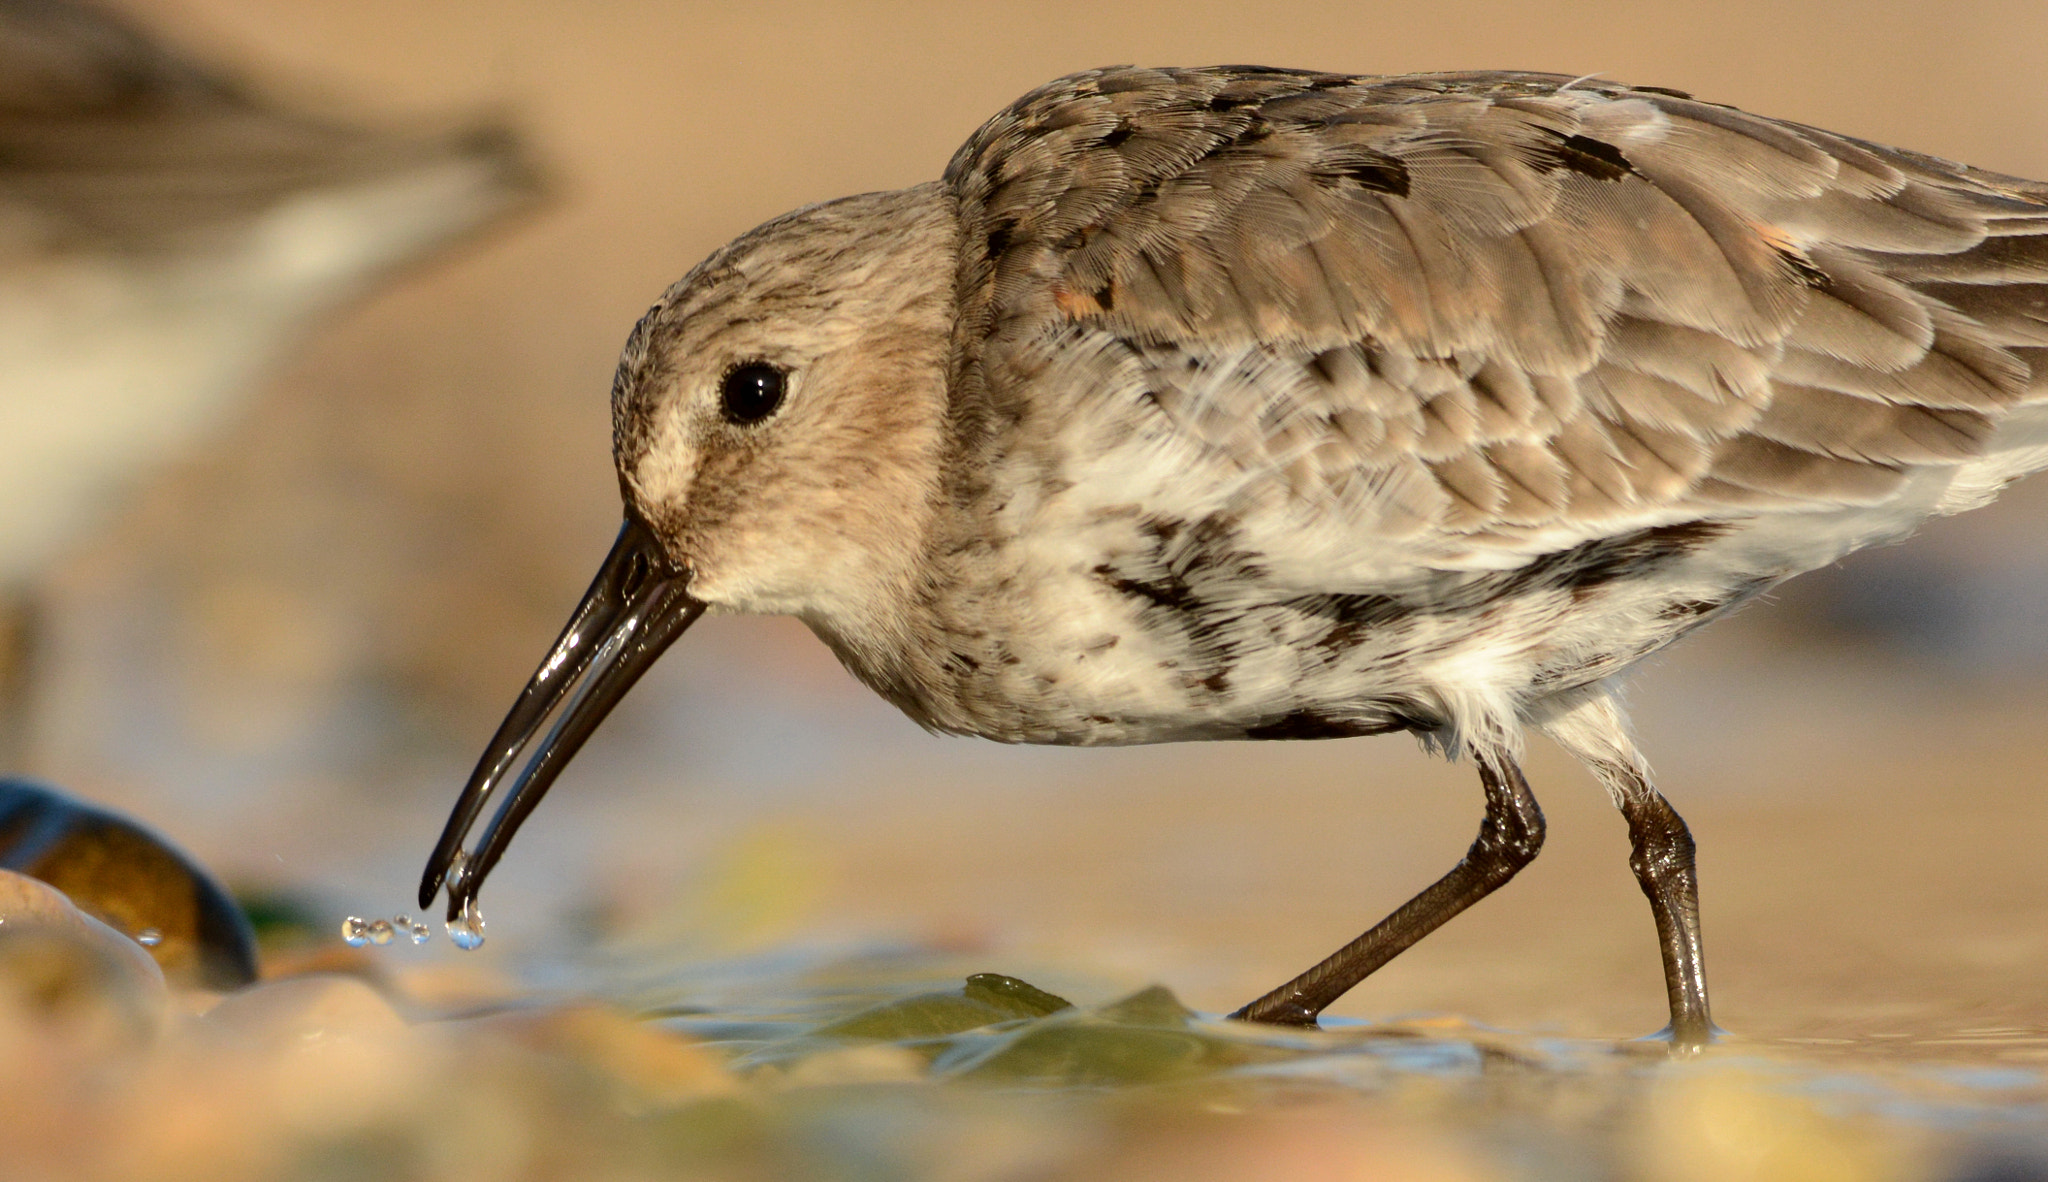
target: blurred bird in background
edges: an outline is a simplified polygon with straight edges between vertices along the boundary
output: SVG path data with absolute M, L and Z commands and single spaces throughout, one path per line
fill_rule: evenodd
M 25 703 L 37 642 L 37 573 L 109 515 L 127 489 L 228 421 L 268 366 L 325 313 L 367 292 L 395 269 L 536 201 L 540 174 L 507 123 L 494 119 L 398 128 L 364 127 L 281 105 L 159 43 L 120 15 L 64 0 L 0 0 L 0 730 L 0 763 L 18 765 L 25 756 Z

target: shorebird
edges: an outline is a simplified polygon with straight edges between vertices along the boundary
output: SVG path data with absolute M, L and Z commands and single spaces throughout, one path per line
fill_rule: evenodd
M 0 446 L 0 728 L 20 722 L 24 649 L 34 646 L 33 582 L 77 537 L 102 523 L 132 486 L 221 426 L 257 387 L 262 372 L 322 318 L 407 264 L 536 199 L 538 171 L 510 128 L 496 119 L 433 127 L 371 128 L 296 109 L 171 49 L 116 13 L 63 0 L 0 0 Z
M 446 885 L 451 924 L 474 926 L 476 890 L 557 774 L 634 680 L 704 611 L 787 613 L 804 620 L 856 676 L 927 728 L 1012 742 L 1071 744 L 1348 737 L 1402 731 L 1477 766 L 1486 804 L 1478 839 L 1451 872 L 1325 961 L 1235 1013 L 1252 1021 L 1304 1024 L 1383 963 L 1511 878 L 1542 846 L 1545 822 L 1517 764 L 1524 732 L 1543 732 L 1585 763 L 1624 814 L 1662 949 L 1674 1046 L 1694 1049 L 1712 1037 L 1691 833 L 1651 781 L 1610 685 L 1635 662 L 1787 578 L 1975 505 L 2048 456 L 2048 186 L 1740 111 L 1672 90 L 1523 72 L 1361 77 L 1280 68 L 1114 69 L 1070 75 L 1032 92 L 976 130 L 936 182 L 814 205 L 769 222 L 716 252 L 665 293 L 629 335 L 610 398 L 625 524 L 587 595 L 485 751 L 425 869 L 422 906 Z M 463 847 L 483 808 L 554 713 L 477 844 Z
M 430 129 L 371 129 L 292 109 L 187 59 L 110 13 L 57 0 L 0 0 L 0 373 L 0 460 L 0 584 L 28 579 L 127 482 L 221 420 L 267 364 L 313 322 L 397 267 L 534 200 L 537 170 L 509 128 L 494 120 Z

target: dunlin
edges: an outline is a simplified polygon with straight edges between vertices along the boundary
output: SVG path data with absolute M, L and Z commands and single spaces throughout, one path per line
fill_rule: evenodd
M 0 0 L 0 390 L 0 587 L 29 579 L 74 533 L 103 517 L 116 492 L 224 419 L 288 343 L 391 271 L 520 206 L 537 196 L 536 169 L 510 129 L 496 121 L 432 129 L 367 129 L 295 110 L 166 48 L 114 13 L 56 0 Z
M 1342 737 L 1404 731 L 1478 766 L 1486 803 L 1478 840 L 1449 874 L 1324 962 L 1237 1012 L 1249 1020 L 1304 1024 L 1378 966 L 1509 879 L 1540 850 L 1545 823 L 1516 762 L 1525 730 L 1542 731 L 1584 761 L 1624 813 L 1661 942 L 1675 1043 L 1694 1047 L 1710 1036 L 1691 834 L 1652 783 L 1609 687 L 1615 674 L 1784 579 L 1986 500 L 2048 455 L 2048 187 L 1652 89 L 1530 73 L 1380 77 L 1226 67 L 1092 70 L 1037 89 L 978 129 L 935 183 L 830 202 L 775 219 L 717 252 L 664 294 L 629 336 L 611 397 L 626 524 L 594 584 L 484 754 L 426 868 L 422 905 L 447 884 L 451 921 L 475 916 L 475 891 L 564 764 L 641 672 L 705 610 L 793 614 L 806 622 L 859 678 L 927 728 L 1012 742 L 1075 744 Z M 462 847 L 486 800 L 559 707 L 478 844 Z
M 364 128 L 294 109 L 164 45 L 119 13 L 67 0 L 0 0 L 0 449 L 0 763 L 20 755 L 38 631 L 34 581 L 77 537 L 102 524 L 133 485 L 229 420 L 277 357 L 314 325 L 397 269 L 535 199 L 537 171 L 509 128 L 495 121 L 432 129 Z

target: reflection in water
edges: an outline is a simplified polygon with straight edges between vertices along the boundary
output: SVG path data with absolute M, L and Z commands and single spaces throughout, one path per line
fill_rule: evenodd
M 188 998 L 158 1031 L 108 1039 L 90 1019 L 119 990 L 162 989 L 155 977 L 66 985 L 67 1004 L 0 989 L 0 1030 L 13 1050 L 0 1060 L 0 1143 L 24 1176 L 245 1179 L 547 1177 L 755 1182 L 776 1177 L 891 1182 L 1394 1180 L 1605 1179 L 1663 1182 L 1980 1180 L 2037 1178 L 2048 1164 L 2048 1084 L 2038 1066 L 2000 1059 L 2009 1050 L 2039 1056 L 2042 1030 L 1979 1031 L 1968 1048 L 1889 1039 L 1820 1047 L 1731 1038 L 1696 1059 L 1672 1060 L 1661 1043 L 1536 1036 L 1444 1017 L 1331 1022 L 1326 1029 L 1256 1027 L 1193 1011 L 1160 985 L 1124 992 L 1068 981 L 1056 992 L 927 947 L 860 945 L 721 958 L 615 950 L 527 968 L 526 981 L 453 990 L 418 961 L 387 979 L 399 1006 L 359 979 L 315 974 L 265 982 L 217 1001 Z M 17 969 L 69 946 L 51 932 L 0 941 L 0 957 Z
M 1663 1043 L 1531 1036 L 1447 1018 L 1328 1022 L 1322 1030 L 1257 1027 L 1191 1011 L 1157 985 L 1108 1002 L 1076 1005 L 1015 978 L 985 973 L 944 981 L 959 959 L 900 947 L 690 963 L 646 957 L 612 961 L 594 972 L 655 1023 L 715 1051 L 762 1105 L 756 1116 L 801 1142 L 829 1127 L 861 1129 L 865 1151 L 899 1163 L 928 1161 L 938 1145 L 982 1145 L 1023 1128 L 1059 1147 L 1051 1177 L 1113 1177 L 1116 1161 L 1160 1167 L 1161 1139 L 1185 1137 L 1214 1151 L 1188 1157 L 1185 1178 L 1354 1176 L 1315 1169 L 1408 1170 L 1355 1176 L 1711 1179 L 2034 1177 L 2037 1173 L 1973 1174 L 1995 1159 L 2004 1169 L 2048 1167 L 2048 1078 L 2034 1065 L 2048 1031 L 1980 1029 L 1965 1048 L 1948 1039 L 1793 1042 L 1726 1038 L 1697 1060 L 1672 1060 Z M 971 1159 L 881 1177 L 1001 1177 L 996 1162 Z M 893 1108 L 913 1086 L 919 1119 L 905 1123 Z M 1298 1160 L 1304 1173 L 1265 1173 Z

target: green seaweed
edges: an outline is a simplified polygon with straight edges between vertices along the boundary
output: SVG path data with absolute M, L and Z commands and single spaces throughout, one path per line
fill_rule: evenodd
M 813 1035 L 830 1038 L 893 1040 L 924 1040 L 958 1034 L 999 1023 L 1036 1018 L 1071 1008 L 1071 1003 L 1020 980 L 999 974 L 985 973 L 970 976 L 959 991 L 930 992 L 884 1002 L 815 1029 Z
M 962 1078 L 1068 1087 L 1130 1086 L 1184 1080 L 1271 1056 L 1269 1052 L 1245 1042 L 1203 1032 L 1195 1027 L 1194 1015 L 1164 986 L 1152 986 L 1119 1000 L 1091 1009 L 1066 1008 L 977 1043 L 961 1042 L 934 1062 L 934 1072 Z
M 967 978 L 962 992 L 967 998 L 1012 1011 L 1016 1017 L 1038 1017 L 1073 1008 L 1067 1000 L 1016 978 L 994 973 L 976 973 Z
M 1194 1016 L 1169 989 L 1161 985 L 1153 985 L 1124 998 L 1097 1008 L 1093 1014 L 1103 1021 L 1125 1026 L 1186 1028 Z

